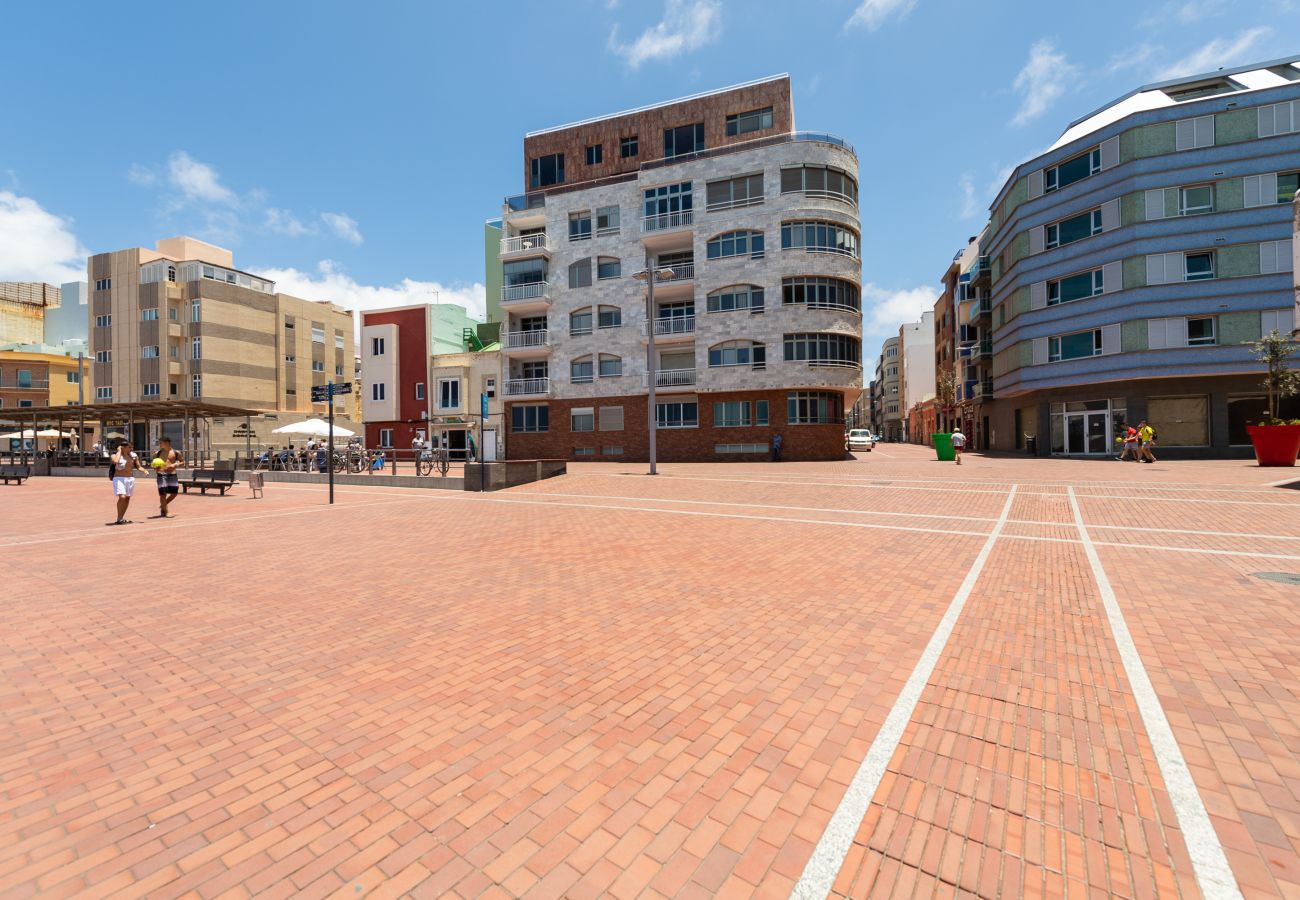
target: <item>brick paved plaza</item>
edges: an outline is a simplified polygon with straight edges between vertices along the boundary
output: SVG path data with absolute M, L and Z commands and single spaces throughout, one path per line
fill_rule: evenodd
M 104 479 L 39 479 L 0 490 L 0 723 L 0 896 L 459 896 L 463 897 L 966 896 L 1300 896 L 1300 587 L 1254 573 L 1300 573 L 1300 494 L 1267 485 L 1290 473 L 1238 461 L 1137 464 L 970 456 L 960 469 L 919 447 L 885 445 L 853 462 L 668 466 L 652 480 L 641 465 L 575 465 L 568 476 L 494 495 L 343 487 L 331 509 L 320 486 L 268 484 L 265 497 L 180 497 L 174 521 L 152 519 L 153 485 L 141 480 L 129 527 L 107 529 L 113 502 Z

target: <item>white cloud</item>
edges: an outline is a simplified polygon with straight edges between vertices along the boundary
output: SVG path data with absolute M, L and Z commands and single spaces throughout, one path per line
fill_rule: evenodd
M 1192 53 L 1156 73 L 1156 80 L 1167 80 L 1216 70 L 1221 67 L 1227 67 L 1246 61 L 1245 57 L 1261 42 L 1272 34 L 1272 28 L 1260 26 L 1242 31 L 1232 38 L 1215 38 Z
M 157 174 L 151 169 L 145 166 L 138 164 L 133 164 L 129 170 L 127 176 L 130 181 L 136 184 L 144 186 L 151 186 L 157 183 Z
M 54 284 L 86 280 L 86 257 L 90 254 L 79 242 L 71 230 L 70 222 L 46 210 L 35 199 L 0 190 L 0 281 L 40 281 Z
M 290 211 L 269 207 L 266 211 L 263 227 L 270 232 L 291 237 L 298 237 L 317 233 L 315 228 L 305 225 Z
M 249 270 L 277 282 L 275 290 L 305 299 L 330 301 L 352 310 L 370 310 L 390 307 L 438 302 L 458 304 L 465 307 L 471 316 L 481 319 L 486 318 L 486 290 L 483 284 L 445 286 L 439 282 L 404 279 L 393 285 L 369 285 L 360 283 L 347 274 L 340 264 L 332 260 L 319 261 L 316 273 L 302 271 L 294 268 L 254 267 Z
M 938 289 L 924 286 L 897 290 L 885 289 L 873 283 L 863 284 L 861 292 L 864 312 L 864 344 L 867 348 L 865 356 L 872 357 L 879 352 L 879 343 L 892 335 L 897 335 L 899 328 L 904 322 L 916 322 L 924 311 L 932 310 L 939 295 Z
M 1147 69 L 1155 57 L 1162 52 L 1163 48 L 1159 45 L 1145 42 L 1115 54 L 1105 67 L 1105 73 L 1111 75 L 1134 69 Z
M 970 172 L 965 172 L 960 176 L 958 184 L 962 201 L 959 218 L 965 220 L 973 219 L 978 215 L 979 209 L 973 177 Z
M 844 25 L 848 28 L 860 25 L 873 32 L 892 18 L 900 20 L 906 17 L 916 6 L 917 0 L 863 0 Z
M 1161 5 L 1157 10 L 1141 18 L 1138 23 L 1140 28 L 1158 28 L 1167 27 L 1171 24 L 1192 25 L 1222 13 L 1227 9 L 1227 0 L 1172 0 Z
M 183 151 L 176 151 L 168 160 L 168 180 L 171 185 L 179 190 L 188 200 L 199 200 L 229 205 L 236 205 L 238 199 L 235 194 L 221 184 L 215 168 L 208 164 L 196 160 Z
M 320 217 L 332 231 L 339 237 L 355 245 L 363 244 L 363 237 L 355 220 L 343 213 L 323 212 Z
M 1017 126 L 1022 125 L 1046 112 L 1057 99 L 1063 95 L 1069 82 L 1078 75 L 1078 68 L 1069 62 L 1063 52 L 1058 52 L 1053 42 L 1046 39 L 1040 39 L 1031 46 L 1029 60 L 1018 74 L 1013 84 L 1014 89 L 1021 94 L 1021 106 L 1010 123 Z
M 663 17 L 658 23 L 645 30 L 631 43 L 623 43 L 618 40 L 618 26 L 612 30 L 609 39 L 609 49 L 616 54 L 623 56 L 634 69 L 646 61 L 671 59 L 684 52 L 698 49 L 716 40 L 721 35 L 721 0 L 667 0 Z

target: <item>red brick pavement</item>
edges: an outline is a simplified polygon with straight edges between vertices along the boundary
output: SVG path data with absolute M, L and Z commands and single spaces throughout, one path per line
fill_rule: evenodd
M 1283 895 L 1298 890 L 1297 588 L 1251 578 L 1257 570 L 1300 572 L 1300 497 L 1265 486 L 1271 473 L 1235 462 L 1140 465 L 970 456 L 959 470 L 916 448 L 887 445 L 855 462 L 670 466 L 654 481 L 634 466 L 573 465 L 570 476 L 487 497 L 346 487 L 332 509 L 313 486 L 268 485 L 266 499 L 181 497 L 174 521 L 146 520 L 153 494 L 142 482 L 133 526 L 104 529 L 112 504 L 102 480 L 40 480 L 0 492 L 0 576 L 10 588 L 0 618 L 0 896 L 217 896 L 227 892 L 314 896 L 775 896 L 789 893 L 917 659 L 1016 483 L 1012 515 L 909 725 L 835 887 L 848 895 L 1052 893 L 1077 887 L 1136 896 L 1197 890 L 1070 517 L 1066 484 L 1076 489 L 1092 531 L 1144 659 L 1243 891 Z

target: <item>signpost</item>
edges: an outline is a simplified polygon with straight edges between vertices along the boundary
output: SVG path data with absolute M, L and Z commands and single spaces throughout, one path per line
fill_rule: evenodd
M 311 390 L 311 402 L 328 402 L 328 423 L 329 429 L 326 465 L 328 473 L 329 489 L 329 502 L 332 506 L 334 499 L 334 394 L 350 394 L 352 390 L 352 382 L 336 383 L 331 382 L 326 384 L 313 386 Z
M 486 491 L 485 454 L 486 428 L 489 412 L 488 394 L 483 391 L 480 395 L 481 401 L 481 413 L 479 443 L 478 450 L 480 465 L 480 492 Z

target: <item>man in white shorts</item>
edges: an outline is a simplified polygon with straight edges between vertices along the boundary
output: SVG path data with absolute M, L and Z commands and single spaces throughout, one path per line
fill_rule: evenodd
M 134 471 L 147 471 L 133 451 L 130 442 L 123 442 L 111 456 L 113 490 L 116 498 L 117 520 L 108 525 L 122 525 L 131 523 L 125 517 L 134 490 L 135 482 Z

